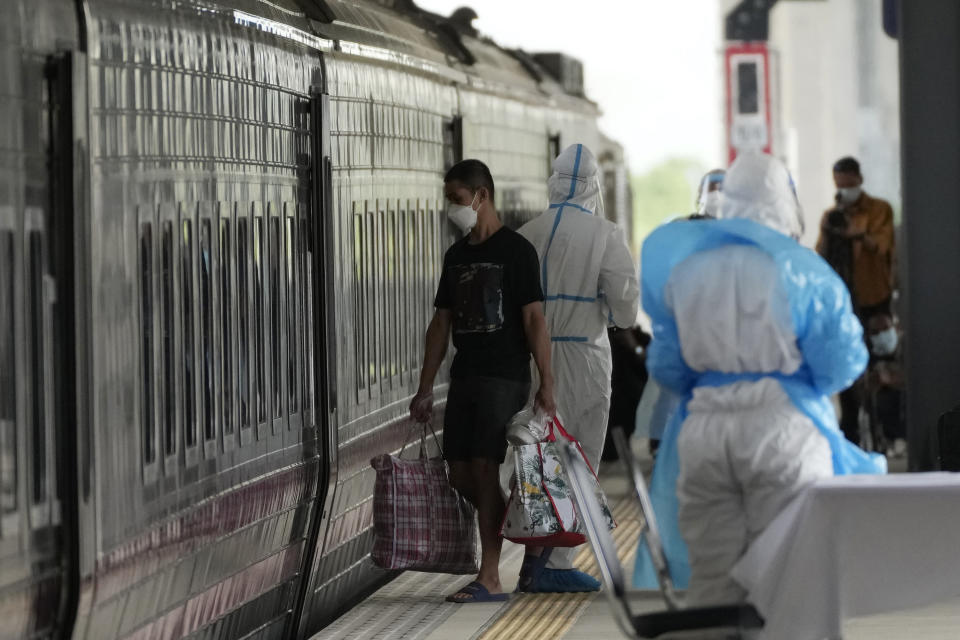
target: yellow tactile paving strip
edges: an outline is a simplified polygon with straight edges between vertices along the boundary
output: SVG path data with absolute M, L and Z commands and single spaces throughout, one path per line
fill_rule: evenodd
M 600 594 L 594 592 L 574 594 L 519 594 L 511 598 L 509 605 L 502 612 L 475 635 L 474 640 L 514 640 L 520 638 L 543 638 L 560 639 L 571 629 L 593 599 Z M 614 507 L 613 515 L 618 525 L 613 534 L 619 553 L 621 564 L 628 566 L 632 563 L 636 550 L 636 542 L 641 529 L 641 515 L 637 501 L 628 497 Z M 599 574 L 592 551 L 588 545 L 575 558 L 575 566 L 599 579 Z

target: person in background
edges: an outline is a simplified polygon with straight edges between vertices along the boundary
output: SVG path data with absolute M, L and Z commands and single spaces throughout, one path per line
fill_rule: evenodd
M 651 338 L 639 325 L 628 329 L 608 328 L 608 335 L 611 346 L 612 365 L 610 409 L 606 439 L 601 458 L 604 462 L 618 459 L 618 455 L 610 433 L 611 427 L 619 427 L 623 429 L 627 438 L 633 434 L 636 426 L 636 412 L 648 378 L 645 363 L 645 351 Z
M 449 219 L 466 234 L 449 248 L 444 257 L 443 268 L 435 300 L 435 313 L 426 332 L 425 352 L 418 390 L 408 410 L 415 421 L 424 422 L 432 418 L 434 380 L 446 354 L 451 332 L 456 352 L 452 363 L 444 422 L 443 453 L 450 466 L 451 484 L 477 508 L 482 554 L 478 577 L 446 599 L 458 603 L 501 601 L 508 597 L 502 591 L 498 567 L 502 544 L 499 528 L 506 506 L 499 482 L 499 468 L 506 455 L 505 428 L 511 417 L 525 405 L 530 393 L 530 357 L 532 352 L 541 380 L 535 399 L 537 407 L 552 415 L 555 411 L 549 337 L 543 313 L 537 253 L 527 240 L 501 223 L 494 205 L 494 183 L 488 167 L 478 160 L 463 160 L 452 167 L 445 176 L 444 187 Z
M 651 496 L 676 587 L 688 587 L 687 601 L 695 606 L 736 603 L 746 595 L 729 573 L 751 543 L 798 493 L 815 480 L 836 474 L 885 472 L 885 459 L 861 451 L 842 436 L 827 397 L 854 382 L 868 362 L 862 329 L 853 314 L 847 288 L 824 261 L 796 241 L 802 232 L 802 218 L 789 174 L 780 162 L 766 154 L 742 154 L 729 169 L 725 179 L 719 220 L 665 224 L 651 234 L 643 245 L 643 305 L 655 328 L 646 363 L 653 379 L 683 398 L 661 441 L 651 484 Z M 645 547 L 638 550 L 634 581 L 640 587 L 657 583 Z
M 843 157 L 833 165 L 833 179 L 837 189 L 836 206 L 823 213 L 816 251 L 829 262 L 848 285 L 853 301 L 854 309 L 863 326 L 867 326 L 872 316 L 879 313 L 890 314 L 893 289 L 894 239 L 893 212 L 889 202 L 869 196 L 862 188 L 863 180 L 857 160 L 851 157 Z M 841 414 L 841 428 L 848 439 L 859 444 L 859 431 L 858 416 L 861 404 L 862 385 L 857 385 L 840 394 Z
M 689 219 L 714 219 L 719 217 L 719 206 L 725 172 L 723 169 L 714 169 L 703 176 L 699 185 L 697 197 L 695 205 L 696 209 L 695 213 L 690 216 Z
M 563 151 L 553 162 L 553 172 L 548 181 L 549 206 L 542 214 L 518 230 L 535 247 L 541 263 L 541 282 L 545 298 L 544 308 L 552 343 L 552 361 L 556 384 L 558 412 L 568 432 L 576 438 L 592 468 L 598 469 L 605 438 L 611 391 L 611 357 L 607 326 L 632 327 L 637 320 L 639 291 L 636 265 L 630 252 L 623 230 L 603 216 L 599 167 L 593 153 L 582 144 L 574 144 Z M 520 590 L 548 592 L 598 591 L 600 582 L 572 567 L 576 548 L 559 548 L 535 558 L 526 556 L 521 574 Z
M 866 379 L 867 396 L 870 401 L 870 417 L 878 422 L 887 445 L 887 457 L 902 458 L 906 453 L 906 426 L 904 416 L 904 396 L 905 384 L 903 372 L 903 348 L 898 329 L 891 315 L 884 313 L 872 315 L 868 327 L 871 361 Z

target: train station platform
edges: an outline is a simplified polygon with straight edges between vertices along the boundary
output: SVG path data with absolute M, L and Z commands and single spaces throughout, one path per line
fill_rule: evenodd
M 445 602 L 444 597 L 470 580 L 470 576 L 405 572 L 314 636 L 313 640 L 585 640 L 624 638 L 614 620 L 604 593 L 572 594 L 515 594 L 507 602 L 465 605 Z M 845 623 L 843 640 L 956 640 L 960 635 L 960 599 L 954 599 L 931 606 L 906 611 L 850 619 Z M 641 524 L 638 504 L 632 497 L 624 468 L 618 463 L 606 463 L 601 469 L 601 481 L 618 524 L 614 534 L 622 565 L 631 571 Z M 524 552 L 521 546 L 505 542 L 500 569 L 505 591 L 513 591 Z M 658 591 L 637 591 L 633 595 L 636 612 L 662 610 L 665 605 Z M 592 552 L 585 545 L 575 560 L 579 568 L 599 578 Z M 648 456 L 640 456 L 640 461 L 646 472 L 653 464 Z M 904 465 L 893 459 L 890 472 L 901 471 Z

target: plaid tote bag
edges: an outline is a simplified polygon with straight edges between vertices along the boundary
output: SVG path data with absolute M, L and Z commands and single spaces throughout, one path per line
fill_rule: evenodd
M 371 557 L 377 566 L 387 569 L 457 574 L 472 574 L 477 572 L 477 550 L 478 534 L 474 507 L 450 485 L 447 466 L 443 457 L 427 458 L 424 445 L 427 426 L 424 423 L 418 459 L 403 459 L 398 456 L 383 454 L 372 458 L 371 465 L 376 472 L 373 509 L 374 513 L 374 546 Z

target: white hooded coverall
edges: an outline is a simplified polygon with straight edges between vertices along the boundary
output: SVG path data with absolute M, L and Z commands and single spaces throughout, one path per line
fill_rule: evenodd
M 552 343 L 552 361 L 557 409 L 567 431 L 576 437 L 593 468 L 598 469 L 606 432 L 611 390 L 611 357 L 607 331 L 609 323 L 628 328 L 636 322 L 639 292 L 636 266 L 629 250 L 623 230 L 603 217 L 599 170 L 595 157 L 583 144 L 575 144 L 564 150 L 553 162 L 553 173 L 548 181 L 550 206 L 539 216 L 518 230 L 537 249 L 541 267 L 541 283 L 545 297 L 545 315 Z M 547 566 L 553 569 L 571 569 L 575 549 L 558 549 L 553 551 Z
M 767 377 L 717 386 L 696 386 L 677 443 L 680 465 L 677 487 L 680 529 L 688 547 L 691 571 L 688 600 L 692 606 L 741 601 L 744 593 L 728 574 L 751 540 L 761 533 L 802 487 L 818 478 L 834 475 L 830 444 L 807 415 L 795 406 L 775 378 Z M 793 375 L 805 362 L 798 347 L 788 300 L 776 262 L 764 251 L 752 245 L 732 244 L 693 254 L 673 269 L 665 290 L 665 299 L 675 318 L 684 362 L 696 372 L 755 373 Z M 721 200 L 721 218 L 748 218 L 795 238 L 800 232 L 797 204 L 785 168 L 768 156 L 744 156 L 728 171 Z

